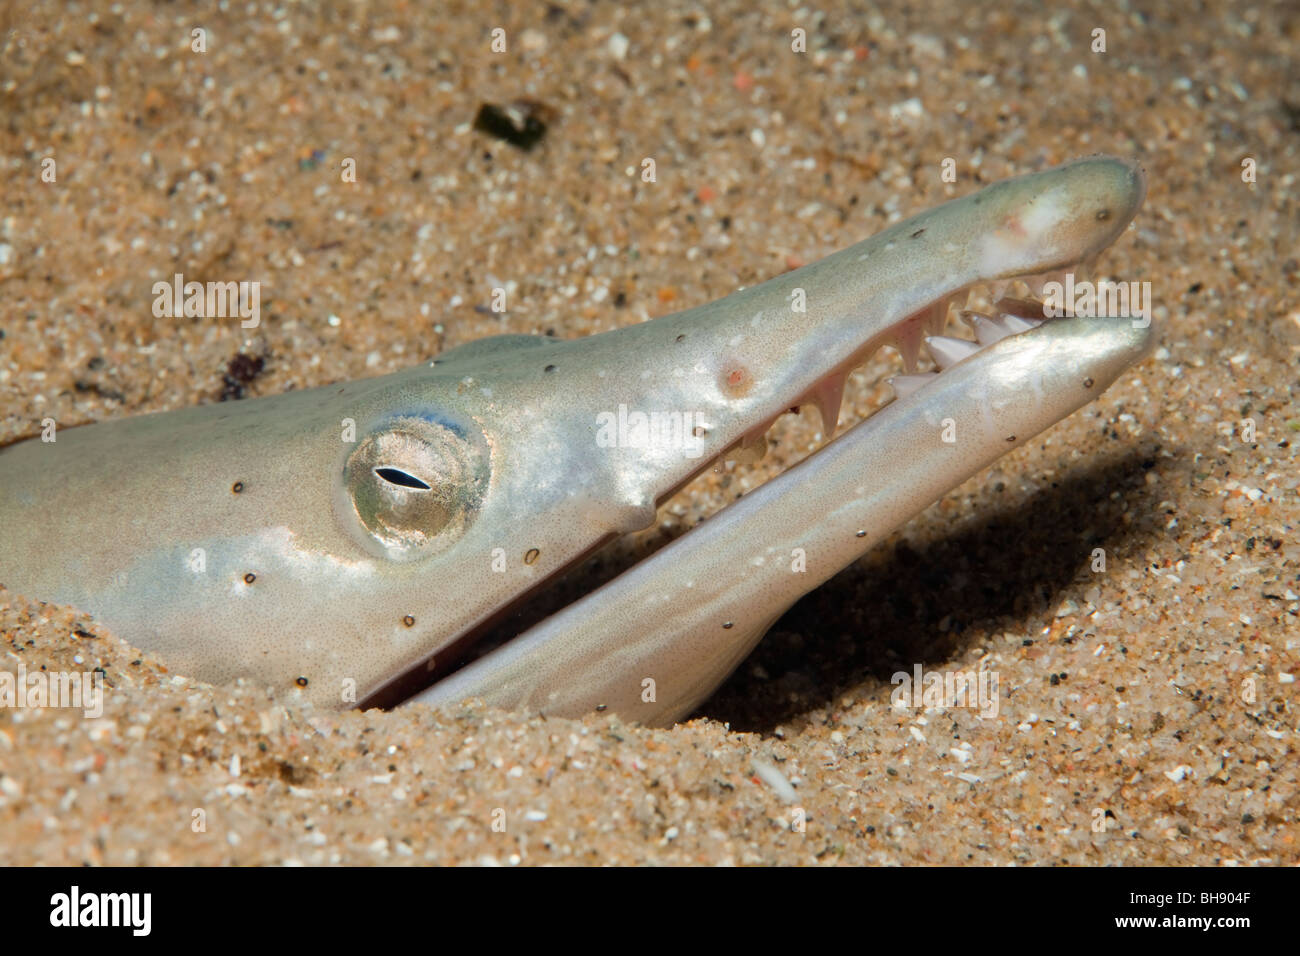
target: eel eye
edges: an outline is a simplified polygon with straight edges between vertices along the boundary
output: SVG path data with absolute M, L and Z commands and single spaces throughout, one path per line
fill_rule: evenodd
M 345 520 L 369 550 L 395 560 L 413 560 L 436 552 L 462 535 L 480 506 L 490 474 L 489 457 L 483 443 L 470 440 L 459 429 L 417 417 L 392 419 L 363 439 L 345 460 L 340 505 Z

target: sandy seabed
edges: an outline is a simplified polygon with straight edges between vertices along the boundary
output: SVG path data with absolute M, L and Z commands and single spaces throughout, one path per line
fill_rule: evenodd
M 31 433 L 48 416 L 66 426 L 389 373 L 489 333 L 591 334 L 707 301 L 829 253 L 978 185 L 1099 151 L 1141 160 L 1151 183 L 1144 209 L 1095 274 L 1151 283 L 1161 347 L 1097 401 L 952 493 L 794 608 L 692 722 L 650 731 L 602 714 L 573 721 L 476 708 L 330 714 L 252 684 L 218 688 L 178 676 L 77 612 L 0 590 L 0 669 L 103 670 L 109 687 L 102 719 L 67 710 L 0 709 L 0 862 L 24 864 L 496 863 L 827 864 L 1296 864 L 1299 781 L 1294 673 L 1300 668 L 1300 470 L 1300 299 L 1295 188 L 1300 155 L 1299 19 L 1293 3 L 998 4 L 712 4 L 497 4 L 237 5 L 240 13 L 134 2 L 115 5 L 50 3 L 1 7 L 0 444 Z M 815 411 L 779 420 L 765 461 L 702 476 L 607 562 L 647 553 L 822 444 Z M 154 319 L 151 285 L 174 275 L 260 280 L 262 323 L 252 338 L 233 321 Z M 997 671 L 1001 712 L 891 707 L 891 675 L 915 667 Z M 546 104 L 547 132 L 528 152 L 472 128 L 479 105 L 527 98 Z M 883 351 L 850 380 L 842 428 L 884 403 L 897 356 Z M 508 314 L 486 308 L 496 285 L 511 290 Z M 359 181 L 341 185 L 339 164 L 355 157 Z M 508 52 L 492 53 L 490 30 L 506 29 Z M 645 156 L 656 157 L 657 183 L 639 177 Z M 54 157 L 58 182 L 41 182 L 42 160 Z M 791 51 L 793 28 L 806 29 L 807 52 Z M 944 158 L 956 160 L 957 183 L 942 181 Z M 205 29 L 207 52 L 192 52 L 193 29 Z

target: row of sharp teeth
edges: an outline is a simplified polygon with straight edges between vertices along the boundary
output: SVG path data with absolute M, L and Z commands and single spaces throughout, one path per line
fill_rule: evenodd
M 904 399 L 936 378 L 941 372 L 1006 337 L 1030 330 L 1041 324 L 1041 320 L 1030 319 L 1010 312 L 988 315 L 967 309 L 959 311 L 959 316 L 973 327 L 977 341 L 973 341 L 940 335 L 926 336 L 924 341 L 937 367 L 937 371 L 905 374 L 892 377 L 887 381 L 894 390 L 896 399 Z
M 891 343 L 902 356 L 907 373 L 888 379 L 897 399 L 906 398 L 947 368 L 1005 337 L 1023 332 L 1039 325 L 1042 321 L 1027 316 L 1042 316 L 1043 308 L 1039 298 L 1047 281 L 1063 281 L 1064 271 L 1056 271 L 1037 275 L 987 281 L 956 290 L 901 324 Z M 819 410 L 825 434 L 829 437 L 836 429 L 847 372 L 821 381 L 812 391 L 792 404 L 791 411 L 807 403 L 813 403 Z M 719 456 L 716 466 L 731 461 L 751 463 L 761 459 L 767 448 L 767 433 L 777 415 L 751 430 Z M 952 306 L 959 317 L 975 330 L 976 342 L 942 335 Z M 925 342 L 939 372 L 915 372 L 920 342 Z M 993 303 L 994 314 L 985 314 L 970 308 L 983 300 Z M 1032 298 L 1028 299 L 1006 294 L 1017 290 L 1016 283 L 1022 283 Z M 1092 262 L 1079 268 L 1091 270 Z
M 905 373 L 888 379 L 897 399 L 904 399 L 935 378 L 939 373 L 980 350 L 1010 335 L 1018 334 L 1041 324 L 1043 312 L 1042 293 L 1047 282 L 1063 282 L 1065 269 L 1041 274 L 989 281 L 955 291 L 912 318 L 922 320 L 919 327 L 910 322 L 903 323 L 893 343 L 903 358 Z M 974 330 L 976 342 L 942 335 L 947 322 L 950 306 L 956 305 L 955 314 Z M 923 340 L 938 370 L 931 372 L 916 372 L 917 353 Z M 983 300 L 992 304 L 993 314 L 987 314 L 973 308 Z M 1093 262 L 1076 266 L 1075 271 L 1091 273 Z M 1022 298 L 1017 294 L 1022 286 L 1031 298 Z

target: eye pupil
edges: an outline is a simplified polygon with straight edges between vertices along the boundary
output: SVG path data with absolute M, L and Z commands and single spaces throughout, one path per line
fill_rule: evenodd
M 422 490 L 431 490 L 431 486 L 418 478 L 400 469 L 389 467 L 375 468 L 375 474 L 382 479 L 392 484 L 404 487 Z

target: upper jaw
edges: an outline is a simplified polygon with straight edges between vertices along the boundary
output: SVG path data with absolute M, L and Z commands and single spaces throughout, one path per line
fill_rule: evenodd
M 685 455 L 656 445 L 630 457 L 615 449 L 602 452 L 627 496 L 641 503 L 639 517 L 654 519 L 643 503 L 661 500 L 711 462 L 739 445 L 756 446 L 776 416 L 810 402 L 819 406 L 828 435 L 834 431 L 845 377 L 883 344 L 897 347 L 908 367 L 914 367 L 923 335 L 942 333 L 951 305 L 963 307 L 974 293 L 977 308 L 1000 299 L 1012 280 L 1024 280 L 1027 294 L 1040 295 L 1043 282 L 1069 268 L 1089 264 L 1123 232 L 1140 207 L 1146 190 L 1145 175 L 1134 162 L 1098 155 L 998 183 L 928 211 L 828 257 L 706 305 L 587 339 L 561 344 L 567 358 L 546 361 L 558 367 L 545 394 L 538 393 L 536 422 L 553 422 L 577 414 L 590 423 L 598 414 L 616 412 L 621 405 L 648 413 L 694 413 L 698 432 Z M 633 530 L 625 523 L 614 522 L 611 531 Z M 987 283 L 988 302 L 978 296 Z

